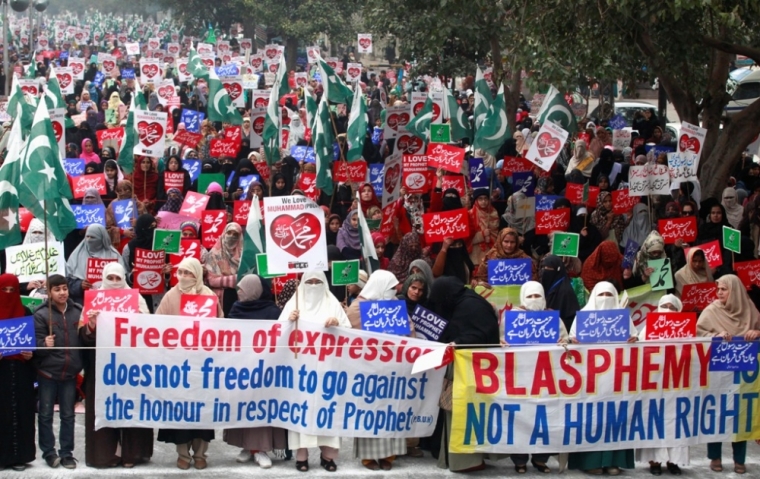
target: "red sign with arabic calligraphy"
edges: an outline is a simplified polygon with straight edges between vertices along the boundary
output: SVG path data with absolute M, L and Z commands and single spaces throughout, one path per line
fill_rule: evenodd
M 226 139 L 231 140 L 236 144 L 239 149 L 242 141 L 242 126 L 238 125 L 232 125 L 225 128 L 224 133 Z
M 456 210 L 423 214 L 423 227 L 426 241 L 428 244 L 438 242 L 442 242 L 445 238 L 462 239 L 469 238 L 470 233 L 469 228 L 469 218 L 467 210 L 463 208 Z
M 212 139 L 209 144 L 209 156 L 213 158 L 218 158 L 227 157 L 234 158 L 237 156 L 240 146 L 239 142 L 225 138 L 226 139 Z
M 696 337 L 697 318 L 697 314 L 693 312 L 669 312 L 665 313 L 659 312 L 648 312 L 646 320 L 646 340 L 657 340 L 687 338 L 691 338 Z
M 238 224 L 244 227 L 244 229 L 247 223 L 250 211 L 251 201 L 239 200 L 235 200 L 233 208 L 233 221 Z
M 444 144 L 432 143 L 428 146 L 426 154 L 427 156 L 428 166 L 435 168 L 440 168 L 453 173 L 460 173 L 462 169 L 462 165 L 465 157 L 465 150 L 454 146 Z
M 115 289 L 99 290 L 85 290 L 84 295 L 82 322 L 86 325 L 89 320 L 87 312 L 91 311 L 131 313 L 139 313 L 139 307 L 138 290 L 134 289 Z
M 125 134 L 123 127 L 116 127 L 103 130 L 96 131 L 96 135 L 100 148 L 103 148 L 104 144 L 104 141 L 112 140 L 116 140 L 119 147 Z
M 702 244 L 696 247 L 704 251 L 706 259 L 708 263 L 711 268 L 716 268 L 722 265 L 723 263 L 722 253 L 719 241 L 715 239 L 714 241 Z M 686 248 L 684 251 L 685 255 L 688 256 L 688 252 L 693 248 Z
M 754 285 L 760 287 L 760 260 L 754 260 L 752 261 L 737 262 L 733 265 L 737 275 L 748 290 Z
M 179 263 L 186 258 L 194 258 L 200 261 L 202 252 L 201 247 L 201 239 L 182 238 L 181 241 L 179 254 L 169 254 L 169 258 L 172 269 L 170 280 L 170 287 L 176 286 L 178 280 L 176 275 Z
M 616 190 L 612 191 L 613 213 L 616 214 L 625 214 L 631 211 L 635 205 L 640 202 L 640 197 L 630 196 L 628 188 L 623 190 Z
M 337 182 L 347 183 L 345 182 L 360 183 L 366 181 L 367 169 L 367 163 L 361 160 L 348 163 L 350 162 L 342 161 L 335 161 L 333 164 L 333 180 Z
M 272 286 L 272 290 L 275 295 L 281 294 L 281 293 L 285 286 L 288 281 L 293 280 L 298 280 L 298 273 L 290 273 L 285 275 L 272 278 L 271 281 Z
M 571 213 L 570 208 L 561 208 L 553 210 L 537 211 L 536 214 L 536 222 L 535 233 L 539 235 L 547 235 L 555 231 L 567 231 L 570 225 Z
M 521 157 L 505 156 L 502 166 L 502 175 L 507 177 L 511 177 L 513 173 L 518 172 L 524 172 L 531 171 L 536 167 L 533 163 Z
M 216 318 L 218 310 L 218 297 L 215 295 L 202 295 L 182 294 L 180 300 L 180 315 L 185 316 L 211 318 Z
M 140 294 L 150 295 L 164 292 L 165 285 L 164 280 L 163 267 L 165 263 L 165 251 L 161 250 L 157 251 L 136 248 L 135 253 L 135 267 L 133 272 L 134 284 L 138 287 Z
M 717 287 L 716 283 L 698 283 L 684 285 L 682 290 L 681 299 L 683 306 L 682 311 L 702 311 L 711 303 L 717 299 Z
M 453 188 L 457 190 L 462 199 L 465 195 L 465 178 L 461 175 L 444 175 L 442 178 L 442 191 L 444 192 L 448 189 Z
M 105 179 L 103 174 L 91 174 L 89 175 L 84 175 L 76 177 L 69 177 L 70 179 L 71 187 L 74 197 L 78 199 L 84 198 L 86 190 L 92 188 L 97 189 L 99 195 L 105 195 L 106 193 Z
M 202 135 L 199 133 L 193 133 L 186 130 L 180 130 L 176 132 L 172 140 L 176 143 L 187 146 L 194 149 L 202 139 Z
M 697 234 L 697 222 L 695 217 L 688 217 L 684 218 L 672 218 L 659 220 L 658 225 L 658 231 L 664 240 L 665 244 L 674 244 L 678 239 L 682 239 L 685 243 L 690 243 L 696 240 Z
M 263 181 L 268 184 L 270 180 L 271 176 L 271 171 L 269 165 L 263 160 L 259 161 L 254 161 L 253 164 L 259 173 Z
M 302 190 L 306 197 L 314 201 L 318 200 L 320 193 L 319 189 L 316 188 L 316 173 L 307 173 L 305 172 L 300 175 L 297 185 L 297 188 Z
M 392 202 L 387 205 L 383 210 L 383 216 L 380 227 L 380 232 L 386 239 L 390 237 L 394 230 L 395 225 L 393 220 L 397 212 L 398 202 Z
M 202 231 L 202 245 L 208 249 L 213 248 L 217 241 L 223 233 L 226 225 L 227 214 L 226 210 L 207 210 L 203 212 L 201 225 Z

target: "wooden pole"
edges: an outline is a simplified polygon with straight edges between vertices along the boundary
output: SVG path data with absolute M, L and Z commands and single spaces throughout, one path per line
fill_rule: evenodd
M 298 356 L 298 323 L 300 319 L 299 301 L 299 297 L 298 290 L 300 285 L 300 281 L 297 281 L 296 291 L 295 292 L 296 306 L 296 310 L 299 311 L 299 318 L 295 322 L 295 340 L 294 344 L 295 348 L 295 358 L 299 357 Z M 298 274 L 297 277 L 298 279 Z
M 53 335 L 52 320 L 52 304 L 50 300 L 49 279 L 49 265 L 48 242 L 48 232 L 47 209 L 47 199 L 43 200 L 44 218 L 44 249 L 46 285 L 46 293 L 47 291 L 49 305 L 48 310 L 48 317 L 49 335 Z

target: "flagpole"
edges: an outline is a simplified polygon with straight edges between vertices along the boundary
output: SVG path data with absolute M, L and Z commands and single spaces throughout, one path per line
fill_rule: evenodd
M 52 326 L 52 304 L 50 304 L 49 276 L 49 265 L 48 242 L 48 232 L 49 230 L 47 218 L 47 200 L 43 199 L 44 219 L 44 256 L 45 260 L 46 290 L 49 302 L 48 313 L 49 336 L 53 335 Z
M 298 317 L 295 322 L 295 343 L 294 341 L 295 358 L 299 357 L 298 356 L 298 323 L 300 319 L 299 300 L 298 290 L 300 285 L 300 282 L 297 273 L 297 282 L 295 294 L 296 305 L 296 309 L 299 313 Z

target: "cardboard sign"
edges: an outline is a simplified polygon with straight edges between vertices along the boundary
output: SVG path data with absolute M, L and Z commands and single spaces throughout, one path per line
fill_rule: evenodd
M 556 344 L 560 338 L 560 320 L 558 311 L 537 311 L 511 310 L 505 312 L 504 317 L 505 340 L 509 345 L 532 344 Z
M 598 310 L 578 311 L 576 317 L 576 339 L 581 343 L 593 343 L 626 342 L 630 336 L 630 318 L 628 309 L 617 309 L 615 310 Z
M 233 221 L 238 224 L 245 228 L 247 224 L 249 214 L 251 205 L 251 201 L 235 200 L 233 208 Z
M 218 297 L 215 295 L 200 295 L 182 294 L 180 300 L 180 316 L 186 316 L 208 318 L 216 318 L 218 310 Z
M 166 171 L 163 173 L 164 177 L 164 190 L 167 192 L 173 188 L 177 189 L 184 193 L 184 172 L 182 171 L 173 172 L 169 171 Z
M 286 285 L 289 281 L 298 281 L 298 274 L 293 273 L 276 277 L 271 279 L 272 291 L 275 296 L 281 294 Z
M 360 53 L 372 53 L 373 47 L 372 34 L 364 34 L 360 33 L 356 35 L 358 37 L 357 41 L 358 45 L 357 52 Z
M 465 155 L 465 150 L 457 147 L 445 144 L 435 144 L 431 143 L 428 147 L 426 151 L 428 166 L 436 169 L 441 168 L 446 171 L 454 173 L 460 173 L 462 169 L 462 165 Z
M 83 324 L 88 324 L 89 318 L 87 312 L 92 311 L 130 313 L 139 313 L 139 291 L 136 289 L 110 289 L 106 290 L 94 289 L 89 289 L 84 292 L 84 297 L 82 319 Z
M 370 331 L 387 334 L 404 335 L 410 335 L 411 328 L 405 301 L 399 300 L 384 300 L 382 301 L 361 301 L 359 304 L 360 308 L 362 329 L 366 331 Z
M 414 325 L 416 337 L 426 339 L 430 341 L 438 341 L 448 323 L 448 321 L 425 308 L 419 305 L 417 305 L 411 315 L 410 319 Z
M 299 196 L 264 197 L 264 214 L 266 237 L 266 248 L 270 270 L 274 273 L 293 273 L 313 270 L 326 271 L 328 267 L 324 214 L 320 206 L 307 198 Z
M 510 177 L 516 172 L 532 171 L 536 166 L 531 162 L 526 159 L 519 157 L 505 156 L 503 161 L 502 168 L 502 175 L 506 177 Z
M 348 182 L 355 183 L 361 183 L 365 181 L 367 173 L 367 163 L 362 160 L 353 162 L 339 161 L 333 162 L 333 180 L 340 183 L 344 183 Z
M 111 146 L 117 151 L 118 151 L 125 134 L 124 127 L 117 127 L 96 131 L 96 135 L 100 148 L 107 146 Z
M 613 133 L 612 145 L 615 150 L 621 151 L 630 146 L 631 142 L 632 134 L 632 130 L 616 129 L 612 131 Z
M 168 253 L 179 253 L 180 249 L 181 231 L 177 230 L 155 229 L 152 247 L 153 251 L 157 251 L 162 250 Z
M 683 306 L 682 310 L 685 312 L 696 311 L 702 311 L 711 303 L 717 299 L 717 287 L 716 283 L 699 283 L 684 285 L 682 290 L 681 299 Z M 760 266 L 760 259 L 758 263 Z
M 658 231 L 664 240 L 665 244 L 674 244 L 678 239 L 682 239 L 686 243 L 691 243 L 695 241 L 697 236 L 697 224 L 696 217 L 687 217 L 683 218 L 676 218 L 662 219 L 658 221 Z
M 723 226 L 722 229 L 723 244 L 724 248 L 735 253 L 740 254 L 741 252 L 741 231 L 731 228 L 727 226 Z
M 35 351 L 37 342 L 36 339 L 34 323 L 34 316 L 26 316 L 24 317 L 3 320 L 0 324 L 0 353 L 5 359 L 24 352 Z
M 647 314 L 646 321 L 646 340 L 679 339 L 696 337 L 697 319 L 696 313 L 690 312 L 660 312 L 652 311 Z
M 492 286 L 517 285 L 521 285 L 531 280 L 533 276 L 533 264 L 531 258 L 521 258 L 519 259 L 497 259 L 488 261 L 488 283 Z
M 667 290 L 673 288 L 673 278 L 672 263 L 668 257 L 660 259 L 649 259 L 646 265 L 654 270 L 649 278 L 652 291 Z
M 385 160 L 383 179 L 383 187 L 381 203 L 383 208 L 389 204 L 399 199 L 400 195 L 402 172 L 402 155 L 395 153 Z
M 156 84 L 160 83 L 161 77 L 162 77 L 159 63 L 159 60 L 150 58 L 142 57 L 139 62 L 140 68 L 140 78 L 142 84 L 148 83 L 152 83 Z
M 138 248 L 135 249 L 135 262 L 133 275 L 134 279 L 134 284 L 138 287 L 140 294 L 148 295 L 157 294 L 164 292 L 165 286 L 164 282 L 163 267 L 165 263 L 165 251 L 154 251 Z
M 236 157 L 240 146 L 234 140 L 214 138 L 210 140 L 209 156 L 213 158 L 221 158 L 225 157 L 234 158 Z
M 710 242 L 699 245 L 697 248 L 701 249 L 704 253 L 708 264 L 711 268 L 715 269 L 723 264 L 722 251 L 718 239 Z M 686 248 L 684 251 L 684 255 L 688 256 L 688 252 L 693 248 Z
M 77 229 L 86 229 L 89 225 L 98 224 L 105 227 L 106 223 L 105 218 L 105 205 L 85 205 L 75 204 L 71 206 L 77 225 Z
M 444 192 L 448 189 L 456 189 L 459 194 L 460 198 L 464 198 L 466 194 L 465 182 L 465 178 L 461 175 L 444 175 L 442 179 L 442 191 Z
M 70 159 L 66 158 L 64 161 L 64 169 L 67 175 L 74 177 L 84 175 L 85 169 L 85 159 Z
M 44 243 L 32 243 L 25 245 L 10 246 L 5 249 L 6 259 L 6 273 L 13 274 L 18 277 L 20 283 L 27 283 L 31 281 L 41 280 L 45 280 L 46 269 L 45 262 L 45 248 Z M 48 242 L 47 255 L 48 259 L 50 274 L 57 274 L 66 275 L 66 261 L 64 257 L 64 251 L 63 244 L 56 241 Z
M 671 180 L 698 181 L 698 177 L 697 175 L 699 163 L 699 156 L 688 152 L 683 153 L 668 153 L 668 167 Z
M 340 261 L 333 261 L 331 266 L 332 280 L 332 285 L 348 285 L 357 284 L 359 280 L 360 261 L 358 260 Z
M 536 138 L 531 144 L 527 154 L 526 158 L 545 171 L 549 171 L 559 155 L 568 137 L 568 132 L 552 122 L 545 122 L 541 127 Z
M 557 232 L 553 234 L 552 249 L 552 254 L 559 256 L 577 257 L 579 250 L 579 234 L 573 233 L 563 233 Z
M 682 154 L 687 153 L 695 155 L 698 162 L 701 156 L 706 136 L 707 130 L 699 126 L 691 124 L 683 120 L 681 124 L 680 136 L 678 139 L 678 147 L 677 152 Z
M 386 109 L 386 117 L 384 135 L 385 140 L 396 139 L 411 119 L 409 105 L 400 105 L 398 106 L 388 106 Z
M 570 208 L 560 208 L 555 210 L 541 211 L 536 211 L 536 220 L 535 233 L 538 235 L 547 235 L 556 231 L 566 232 L 570 226 L 571 212 Z
M 93 258 L 91 257 L 87 259 L 86 280 L 92 284 L 94 289 L 95 288 L 99 287 L 102 280 L 103 268 L 109 263 L 116 262 L 118 259 L 113 259 Z
M 210 197 L 206 195 L 190 191 L 185 195 L 179 214 L 197 218 L 201 218 L 204 210 L 209 201 Z
M 470 233 L 469 228 L 469 218 L 467 210 L 463 208 L 454 210 L 442 212 L 427 213 L 423 214 L 423 227 L 426 244 L 441 242 L 446 238 L 461 239 L 469 238 Z
M 135 124 L 138 134 L 138 140 L 134 148 L 134 154 L 159 158 L 164 155 L 165 145 L 165 135 L 167 126 L 167 113 L 137 109 L 134 113 L 135 119 Z
M 737 275 L 748 290 L 754 285 L 760 287 L 760 260 L 753 260 L 733 263 Z
M 99 195 L 105 195 L 106 193 L 105 178 L 103 174 L 97 173 L 96 174 L 84 175 L 71 178 L 71 186 L 74 197 L 78 199 L 84 198 L 87 189 L 93 188 L 97 189 Z
M 320 191 L 316 187 L 316 173 L 312 173 L 302 172 L 296 185 L 296 189 L 301 189 L 307 197 L 313 201 L 317 201 L 320 195 Z
M 630 196 L 629 189 L 624 189 L 622 190 L 616 190 L 612 191 L 613 213 L 617 215 L 629 213 L 633 208 L 637 204 L 640 202 L 640 198 L 636 196 Z
M 202 234 L 202 245 L 208 249 L 215 247 L 214 246 L 222 235 L 226 226 L 227 214 L 226 210 L 206 210 L 202 212 L 202 220 L 201 224 Z
M 524 194 L 528 197 L 533 197 L 535 194 L 536 182 L 537 180 L 534 172 L 515 172 L 512 177 L 513 179 L 513 190 L 516 192 L 520 192 Z
M 709 371 L 756 371 L 757 367 L 758 354 L 760 350 L 760 344 L 756 341 L 746 342 L 742 336 L 733 337 L 731 341 L 726 341 L 721 338 L 713 338 L 710 350 L 710 354 Z

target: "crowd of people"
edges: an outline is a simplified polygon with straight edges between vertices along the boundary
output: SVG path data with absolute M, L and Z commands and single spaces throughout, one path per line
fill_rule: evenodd
M 278 162 L 268 166 L 263 149 L 250 148 L 252 98 L 243 109 L 242 144 L 236 157 L 211 158 L 209 144 L 230 126 L 203 120 L 200 131 L 203 138 L 195 148 L 170 142 L 162 158 L 135 156 L 132 174 L 122 171 L 115 148 L 99 145 L 95 132 L 124 124 L 136 87 L 146 97 L 149 110 L 164 110 L 154 86 L 115 76 L 96 84 L 99 65 L 94 61 L 66 100 L 68 118 L 86 118 L 66 131 L 66 158 L 85 158 L 87 173 L 105 175 L 106 194 L 89 189 L 80 202 L 106 206 L 106 223 L 71 232 L 65 240 L 66 274 L 21 284 L 13 274 L 0 275 L 1 319 L 35 316 L 37 350 L 0 359 L 0 379 L 8 393 L 0 395 L 0 466 L 21 470 L 36 457 L 37 445 L 48 466 L 74 468 L 74 401 L 85 399 L 85 463 L 91 467 L 131 467 L 151 460 L 154 440 L 176 445 L 178 469 L 207 468 L 207 447 L 216 436 L 213 430 L 158 430 L 131 428 L 94 430 L 95 353 L 79 347 L 96 346 L 98 311 L 82 314 L 84 292 L 94 287 L 86 277 L 87 258 L 116 259 L 105 267 L 99 289 L 132 288 L 136 249 L 151 249 L 161 212 L 178 213 L 188 191 L 209 195 L 207 210 L 228 210 L 224 233 L 199 259 L 184 258 L 174 273 L 168 261 L 164 269 L 167 293 L 140 297 L 140 313 L 178 315 L 182 294 L 217 295 L 219 318 L 297 321 L 304 310 L 326 327 L 361 328 L 359 302 L 395 298 L 405 301 L 409 314 L 420 304 L 449 321 L 439 343 L 505 347 L 502 314 L 503 309 L 558 310 L 562 321 L 562 342 L 574 343 L 577 311 L 619 309 L 622 290 L 649 283 L 651 260 L 668 258 L 674 267 L 674 288 L 660 299 L 657 311 L 682 311 L 680 296 L 685 285 L 717 281 L 717 298 L 698 315 L 699 336 L 760 338 L 759 289 L 748 289 L 734 273 L 733 263 L 756 258 L 760 239 L 760 166 L 749 157 L 736 159 L 736 172 L 720 198 L 702 198 L 698 181 L 673 182 L 671 196 L 645 196 L 626 214 L 613 211 L 612 191 L 628 188 L 629 166 L 663 162 L 648 146 L 669 143 L 652 111 L 643 112 L 634 125 L 644 143 L 615 151 L 607 122 L 579 121 L 585 127 L 567 143 L 551 172 L 535 169 L 535 191 L 519 187 L 503 168 L 504 158 L 524 157 L 541 126 L 522 110 L 518 129 L 495 156 L 468 149 L 466 159 L 483 156 L 490 181 L 486 188 L 442 188 L 449 173 L 438 169 L 426 194 L 406 194 L 385 209 L 373 183 L 336 183 L 333 196 L 322 192 L 314 197 L 324 211 L 328 261 L 364 258 L 357 211 L 373 222 L 371 237 L 380 260 L 380 270 L 361 272 L 359 282 L 348 287 L 332 285 L 330 275 L 314 270 L 286 283 L 275 299 L 270 281 L 254 274 L 237 277 L 244 251 L 243 227 L 232 219 L 234 200 L 305 194 L 298 186 L 301 174 L 315 172 L 314 164 L 290 156 L 291 147 L 312 145 L 304 97 L 306 89 L 319 99 L 325 87 L 313 77 L 305 87 L 297 86 L 294 71 L 288 74 L 290 92 L 282 103 L 283 117 L 289 119 L 289 137 Z M 223 441 L 241 450 L 236 460 L 271 467 L 273 457 L 292 458 L 298 471 L 309 471 L 308 448 L 320 448 L 319 465 L 329 472 L 338 469 L 340 438 L 308 435 L 273 427 L 224 430 Z M 448 453 L 451 424 L 450 397 L 441 396 L 442 408 L 435 434 L 427 439 L 354 439 L 354 456 L 369 470 L 390 470 L 398 456 L 433 454 L 440 467 L 459 472 L 482 470 L 484 455 Z M 433 87 L 381 71 L 376 76 L 365 69 L 357 85 L 364 90 L 369 126 L 361 155 L 368 164 L 383 163 L 396 148 L 395 141 L 372 133 L 385 122 L 385 106 L 409 105 L 411 92 Z M 663 467 L 676 476 L 689 461 L 688 447 L 570 453 L 568 466 L 595 475 L 617 475 L 641 460 L 657 476 Z M 552 234 L 537 234 L 535 213 L 525 214 L 533 195 L 556 195 L 552 208 L 570 208 L 572 215 L 568 231 L 581 235 L 578 258 L 551 255 Z M 493 304 L 480 293 L 488 289 L 488 260 L 526 258 L 532 263 L 532 280 L 521 286 L 519 304 Z M 425 240 L 422 214 L 467 208 L 470 237 L 431 243 Z M 183 130 L 182 109 L 206 112 L 208 91 L 206 83 L 180 83 L 175 69 L 168 68 L 165 75 L 174 81 L 180 105 L 169 114 L 175 132 Z M 696 217 L 697 240 L 666 245 L 657 227 L 658 219 Z M 203 190 L 183 167 L 184 159 L 201 159 L 203 173 L 223 173 L 224 183 L 213 182 Z M 599 194 L 594 204 L 573 204 L 562 195 L 572 183 L 599 187 Z M 512 454 L 515 471 L 525 474 L 528 462 L 539 472 L 550 472 L 547 454 Z M 138 211 L 130 227 L 118 226 L 111 203 L 126 198 L 134 200 Z M 464 78 L 455 93 L 461 108 L 471 118 L 475 102 L 472 76 Z M 113 38 L 98 49 L 119 55 L 121 71 L 132 68 L 136 60 Z M 339 149 L 345 155 L 348 111 L 337 107 L 333 114 Z M 722 226 L 742 231 L 741 253 L 733 254 L 723 246 Z M 24 243 L 42 242 L 49 233 L 42 222 L 35 218 L 27 227 Z M 712 268 L 699 245 L 718 240 L 723 264 Z M 745 473 L 746 442 L 733 443 L 734 472 Z M 67 64 L 60 56 L 47 56 L 35 65 L 37 78 L 45 79 L 51 63 Z M 722 470 L 720 443 L 708 448 L 711 470 Z M 182 238 L 200 238 L 202 231 L 194 221 L 180 225 Z M 625 266 L 623 251 L 631 239 L 639 246 L 632 263 Z M 21 296 L 40 296 L 45 302 L 32 311 L 21 304 Z M 87 59 L 99 48 L 85 43 L 69 53 Z M 60 413 L 59 450 L 52 425 L 56 400 Z M 630 342 L 647 338 L 631 321 Z M 259 177 L 243 191 L 239 179 L 253 174 Z M 168 180 L 170 173 L 184 172 L 181 186 Z M 297 290 L 302 302 L 297 306 L 293 296 Z M 35 412 L 39 437 L 35 443 Z M 469 148 L 467 138 L 457 145 Z M 187 56 L 187 44 L 178 56 Z M 232 38 L 233 52 L 240 47 Z

